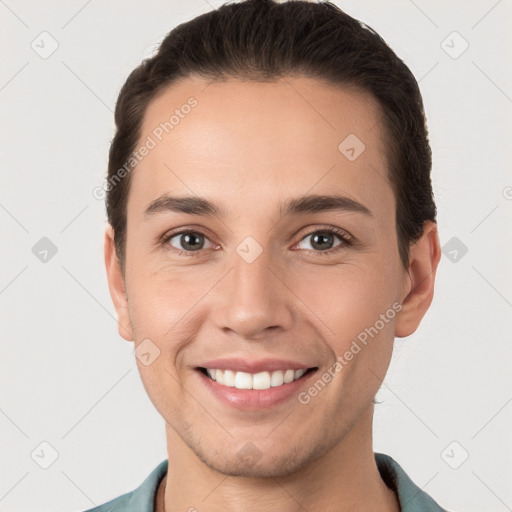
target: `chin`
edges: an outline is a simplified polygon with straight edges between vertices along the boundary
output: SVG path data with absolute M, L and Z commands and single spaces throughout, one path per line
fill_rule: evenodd
M 260 478 L 281 477 L 292 473 L 300 469 L 301 464 L 290 462 L 286 464 L 280 464 L 272 461 L 264 462 L 258 461 L 257 464 L 241 462 L 235 458 L 231 461 L 219 464 L 218 461 L 211 463 L 204 461 L 209 467 L 226 476 L 252 478 Z
M 310 453 L 304 450 L 300 452 L 294 451 L 287 453 L 272 453 L 271 455 L 260 452 L 252 443 L 248 442 L 236 453 L 231 454 L 230 456 L 221 458 L 217 455 L 211 454 L 207 457 L 197 453 L 198 457 L 210 468 L 226 476 L 253 478 L 261 478 L 280 477 L 292 474 L 300 470 L 320 456 L 317 450 Z

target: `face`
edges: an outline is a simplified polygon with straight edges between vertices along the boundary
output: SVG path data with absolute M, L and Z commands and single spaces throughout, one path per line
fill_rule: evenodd
M 191 456 L 222 473 L 251 476 L 278 476 L 296 471 L 343 443 L 354 427 L 371 421 L 372 402 L 388 367 L 400 316 L 400 305 L 411 288 L 410 277 L 400 262 L 395 224 L 395 200 L 388 175 L 377 105 L 364 93 L 343 90 L 306 78 L 290 78 L 272 83 L 245 83 L 233 79 L 215 84 L 187 77 L 153 99 L 145 114 L 140 142 L 151 146 L 134 171 L 128 199 L 125 286 L 126 302 L 116 299 L 122 333 L 145 357 L 136 360 L 146 391 L 168 426 L 168 436 Z M 175 113 L 171 128 L 164 124 Z

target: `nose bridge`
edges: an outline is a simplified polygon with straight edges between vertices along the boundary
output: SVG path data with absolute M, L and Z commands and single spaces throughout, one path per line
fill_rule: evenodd
M 251 338 L 259 336 L 266 328 L 289 328 L 291 320 L 291 313 L 286 294 L 286 289 L 276 275 L 279 271 L 280 266 L 273 263 L 271 251 L 263 247 L 253 237 L 247 237 L 236 247 L 230 262 L 231 271 L 217 293 L 218 300 L 215 320 L 220 328 L 235 331 L 240 337 Z

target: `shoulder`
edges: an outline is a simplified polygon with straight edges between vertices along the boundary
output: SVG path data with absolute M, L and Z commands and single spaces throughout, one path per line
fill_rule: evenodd
M 394 490 L 397 495 L 400 505 L 401 512 L 449 512 L 443 508 L 430 496 L 424 491 L 416 485 L 399 464 L 393 458 L 388 455 L 380 453 L 374 453 L 376 463 L 382 478 L 388 487 Z
M 145 479 L 138 488 L 111 500 L 101 505 L 83 512 L 154 512 L 154 501 L 157 489 L 161 481 L 166 476 L 168 465 L 168 460 L 166 459 L 159 464 Z

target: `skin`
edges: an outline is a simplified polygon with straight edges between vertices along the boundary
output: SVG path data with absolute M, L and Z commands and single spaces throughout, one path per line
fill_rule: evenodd
M 372 445 L 373 400 L 390 363 L 394 338 L 413 334 L 430 305 L 440 252 L 436 223 L 426 221 L 422 237 L 411 248 L 409 268 L 404 268 L 399 257 L 395 221 L 395 200 L 387 172 L 378 107 L 368 94 L 340 89 L 308 78 L 288 77 L 273 83 L 244 82 L 234 79 L 211 83 L 192 76 L 172 85 L 150 103 L 144 117 L 141 142 L 192 95 L 199 103 L 138 165 L 133 174 L 127 209 L 126 269 L 123 276 L 115 253 L 112 228 L 105 232 L 105 256 L 110 292 L 118 314 L 120 335 L 137 346 L 148 337 L 161 353 L 148 367 L 137 360 L 142 381 L 153 404 L 165 420 L 169 470 L 158 491 L 156 510 L 171 512 L 191 509 L 214 511 L 309 510 L 338 511 L 399 511 L 396 495 L 382 481 L 375 462 Z M 285 358 L 318 367 L 317 376 L 324 374 L 362 331 L 374 324 L 396 302 L 403 308 L 306 406 L 293 399 L 264 411 L 239 411 L 216 400 L 194 369 L 208 359 L 233 356 Z M 291 198 L 307 194 L 341 194 L 365 205 L 372 215 L 355 212 L 325 211 L 279 218 L 279 205 Z M 224 216 L 195 215 L 166 211 L 144 219 L 144 209 L 162 194 L 203 196 L 225 209 Z M 190 249 L 179 235 L 160 246 L 158 240 L 169 231 L 181 228 L 199 231 L 203 249 Z M 311 236 L 329 226 L 343 229 L 356 242 L 348 247 L 335 234 L 327 239 L 327 249 L 319 249 Z M 348 134 L 355 134 L 367 147 L 355 161 L 349 161 L 337 148 Z M 248 264 L 235 250 L 247 236 L 252 236 L 264 250 L 256 260 Z M 249 441 L 259 449 L 259 460 L 244 460 L 236 455 Z M 186 248 L 192 256 L 180 255 L 172 250 Z

